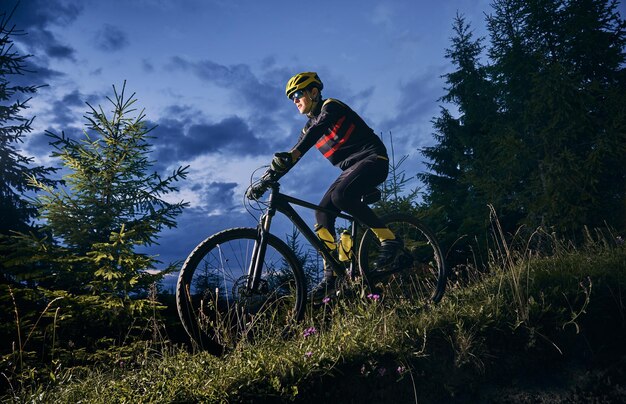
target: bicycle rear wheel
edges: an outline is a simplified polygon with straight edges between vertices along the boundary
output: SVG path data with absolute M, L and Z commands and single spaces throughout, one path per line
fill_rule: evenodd
M 404 249 L 402 269 L 382 281 L 385 299 L 434 301 L 439 302 L 444 294 L 447 278 L 447 273 L 442 253 L 438 243 L 432 232 L 416 218 L 410 215 L 402 213 L 395 213 L 380 218 L 404 243 Z M 374 281 L 368 278 L 368 273 L 378 254 L 380 243 L 372 231 L 368 229 L 362 237 L 359 248 L 359 267 L 362 275 L 370 286 L 374 286 Z
M 261 276 L 252 289 L 248 287 L 248 271 L 258 237 L 257 228 L 234 228 L 217 233 L 200 243 L 188 257 L 181 268 L 176 289 L 176 299 L 179 316 L 187 333 L 201 348 L 218 355 L 235 346 L 242 337 L 259 337 L 277 330 L 282 332 L 287 326 L 303 317 L 306 295 L 304 274 L 294 254 L 285 243 L 273 235 L 269 235 Z

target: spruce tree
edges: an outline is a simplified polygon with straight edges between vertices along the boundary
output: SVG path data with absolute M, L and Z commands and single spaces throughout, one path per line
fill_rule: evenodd
M 621 229 L 625 227 L 624 195 L 626 190 L 623 163 L 626 159 L 626 122 L 624 112 L 626 83 L 624 74 L 626 25 L 616 12 L 617 2 L 601 0 L 565 1 L 544 1 L 498 0 L 493 3 L 495 13 L 487 18 L 493 43 L 490 52 L 494 69 L 493 78 L 499 90 L 499 114 L 498 125 L 501 136 L 494 147 L 497 153 L 494 163 L 502 168 L 500 186 L 492 188 L 505 207 L 517 212 L 520 219 L 506 227 L 513 232 L 513 225 L 543 226 L 575 238 L 580 235 L 585 226 L 599 227 L 607 221 Z
M 128 335 L 130 325 L 147 314 L 150 303 L 147 294 L 149 287 L 174 266 L 170 266 L 155 274 L 159 262 L 156 257 L 137 251 L 137 248 L 156 244 L 161 229 L 176 227 L 176 218 L 187 204 L 183 202 L 171 203 L 162 197 L 177 190 L 176 183 L 186 177 L 186 168 L 179 167 L 172 174 L 165 177 L 151 171 L 149 132 L 153 129 L 146 126 L 144 111 L 136 111 L 134 94 L 126 97 L 124 84 L 120 93 L 113 86 L 114 98 L 107 97 L 113 110 L 108 113 L 101 107 L 95 108 L 88 104 L 87 126 L 82 139 L 73 139 L 64 135 L 48 132 L 55 150 L 51 156 L 60 159 L 67 174 L 63 177 L 65 186 L 49 186 L 31 176 L 32 185 L 41 191 L 35 199 L 40 218 L 52 238 L 41 237 L 35 234 L 24 234 L 14 237 L 13 254 L 9 255 L 8 265 L 26 262 L 33 264 L 42 263 L 43 271 L 30 274 L 30 284 L 38 289 L 46 298 L 61 297 L 65 322 L 59 329 L 66 334 L 66 341 L 86 338 L 82 344 L 89 344 L 103 336 L 121 338 Z
M 175 219 L 187 203 L 169 203 L 161 197 L 177 189 L 174 183 L 186 177 L 186 168 L 180 167 L 165 178 L 150 170 L 153 163 L 149 158 L 151 146 L 148 141 L 151 128 L 147 128 L 143 111 L 138 112 L 133 108 L 136 101 L 133 95 L 125 97 L 125 83 L 120 93 L 113 86 L 114 98 L 107 98 L 113 108 L 109 116 L 101 107 L 95 108 L 91 106 L 87 116 L 88 125 L 83 138 L 79 140 L 48 132 L 55 150 L 51 155 L 60 159 L 69 173 L 64 176 L 65 188 L 53 188 L 37 181 L 32 182 L 44 192 L 36 199 L 41 218 L 54 236 L 60 240 L 69 257 L 80 257 L 86 265 L 76 265 L 71 271 L 81 268 L 72 282 L 73 287 L 92 292 L 103 291 L 127 294 L 138 291 L 138 282 L 146 270 L 154 267 L 156 260 L 143 254 L 132 252 L 136 246 L 150 246 L 157 241 L 159 232 L 165 227 L 176 227 Z
M 473 39 L 468 25 L 458 16 L 455 21 L 452 45 L 446 54 L 456 69 L 445 76 L 447 93 L 440 99 L 448 104 L 434 121 L 436 145 L 423 149 L 430 171 L 420 175 L 429 190 L 426 201 L 431 214 L 431 227 L 443 226 L 443 244 L 449 248 L 452 242 L 462 255 L 470 245 L 463 242 L 464 236 L 482 251 L 489 238 L 488 204 L 494 207 L 501 225 L 507 234 L 518 234 L 520 228 L 532 233 L 539 226 L 577 241 L 586 227 L 602 227 L 607 224 L 621 231 L 626 230 L 626 169 L 626 73 L 625 68 L 626 23 L 617 12 L 617 2 L 608 0 L 493 0 L 493 11 L 487 18 L 490 44 L 485 47 Z M 481 65 L 481 55 L 488 61 Z
M 11 83 L 11 77 L 21 76 L 30 73 L 26 68 L 27 59 L 32 55 L 21 55 L 14 47 L 14 37 L 23 33 L 10 24 L 11 13 L 4 12 L 0 16 L 0 235 L 9 235 L 13 231 L 25 232 L 31 229 L 32 220 L 36 214 L 36 210 L 25 197 L 26 193 L 34 189 L 29 185 L 28 176 L 36 176 L 40 181 L 50 183 L 45 177 L 55 170 L 48 168 L 33 166 L 33 158 L 26 155 L 19 148 L 24 142 L 25 136 L 32 131 L 32 123 L 34 118 L 28 118 L 23 115 L 28 108 L 28 103 L 30 99 L 37 91 L 39 87 L 35 85 L 16 85 Z
M 438 230 L 444 249 L 451 249 L 448 256 L 449 264 L 453 265 L 463 260 L 477 239 L 482 241 L 487 217 L 488 196 L 478 190 L 474 184 L 477 178 L 482 176 L 491 169 L 492 150 L 491 127 L 496 111 L 494 92 L 488 78 L 488 66 L 484 66 L 480 60 L 484 50 L 481 38 L 475 38 L 470 25 L 463 16 L 457 14 L 453 26 L 454 34 L 451 47 L 447 49 L 445 55 L 455 68 L 452 72 L 444 75 L 447 93 L 439 99 L 446 104 L 441 108 L 441 115 L 433 120 L 436 144 L 421 150 L 422 154 L 430 160 L 427 164 L 429 172 L 419 174 L 420 179 L 425 183 L 428 191 L 425 201 L 429 212 L 427 219 L 431 227 Z M 445 105 L 455 106 L 457 117 Z

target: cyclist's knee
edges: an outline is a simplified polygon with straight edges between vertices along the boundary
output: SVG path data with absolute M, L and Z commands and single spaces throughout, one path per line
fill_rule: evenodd
M 329 220 L 328 215 L 324 212 L 316 211 L 315 213 L 316 223 L 321 225 L 325 227 L 327 227 Z

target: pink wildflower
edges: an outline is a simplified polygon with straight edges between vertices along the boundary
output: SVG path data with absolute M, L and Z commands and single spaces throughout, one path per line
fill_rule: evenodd
M 314 327 L 309 327 L 311 328 L 307 328 L 304 332 L 303 335 L 305 338 L 316 334 L 317 332 L 316 328 Z

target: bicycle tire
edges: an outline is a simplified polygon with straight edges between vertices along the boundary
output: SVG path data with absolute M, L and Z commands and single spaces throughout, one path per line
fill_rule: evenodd
M 258 238 L 258 230 L 254 228 L 232 228 L 215 234 L 202 241 L 188 256 L 181 268 L 176 288 L 176 300 L 178 313 L 185 330 L 193 342 L 200 348 L 218 355 L 233 347 L 245 336 L 266 333 L 271 325 L 287 327 L 294 321 L 300 321 L 304 315 L 306 296 L 305 278 L 301 267 L 294 253 L 284 242 L 273 235 L 268 235 L 268 243 L 260 282 L 257 291 L 251 293 L 244 287 L 254 245 Z
M 396 299 L 406 299 L 439 302 L 444 295 L 447 279 L 447 272 L 442 252 L 437 240 L 431 230 L 415 217 L 404 213 L 393 213 L 380 218 L 392 230 L 395 235 L 403 240 L 405 253 L 410 255 L 410 261 L 404 269 L 388 277 L 383 284 L 383 289 L 386 293 L 385 298 Z M 368 275 L 373 262 L 377 256 L 380 242 L 369 228 L 363 235 L 360 242 L 358 256 L 360 273 L 371 287 L 375 282 Z

